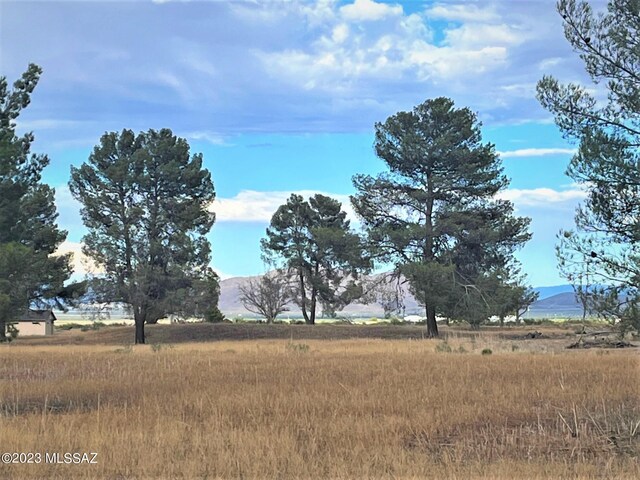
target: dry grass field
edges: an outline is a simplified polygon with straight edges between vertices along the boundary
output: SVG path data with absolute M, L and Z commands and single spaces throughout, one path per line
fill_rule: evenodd
M 374 339 L 325 340 L 271 339 L 165 344 L 134 347 L 111 344 L 81 345 L 60 336 L 61 345 L 45 345 L 37 339 L 0 347 L 0 449 L 4 452 L 98 452 L 97 464 L 18 464 L 0 465 L 0 478 L 296 478 L 307 479 L 330 478 L 640 478 L 640 359 L 635 349 L 565 351 L 556 340 L 527 342 L 490 334 L 479 338 L 450 335 L 448 342 L 417 339 L 388 340 Z M 96 343 L 95 336 L 103 332 L 86 332 L 86 342 Z M 485 347 L 494 351 L 490 356 L 480 354 Z

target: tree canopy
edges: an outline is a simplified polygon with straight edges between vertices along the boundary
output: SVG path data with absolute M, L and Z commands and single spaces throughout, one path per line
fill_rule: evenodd
M 122 302 L 132 309 L 136 326 L 135 343 L 145 343 L 144 324 L 172 315 L 205 317 L 217 314 L 218 280 L 210 266 L 210 245 L 205 236 L 214 224 L 215 216 L 209 209 L 216 195 L 209 171 L 203 168 L 202 154 L 190 155 L 188 143 L 167 129 L 157 131 L 153 130 L 136 135 L 130 130 L 104 134 L 86 163 L 78 168 L 72 167 L 70 185 L 71 194 L 82 203 L 81 215 L 88 232 L 83 239 L 83 250 L 103 272 L 94 278 L 94 292 L 113 302 Z
M 272 217 L 270 225 L 267 229 L 267 237 L 262 240 L 262 248 L 266 256 L 274 261 L 282 260 L 288 272 L 295 280 L 295 301 L 300 306 L 306 323 L 315 324 L 317 306 L 321 306 L 325 315 L 331 316 L 362 295 L 362 287 L 358 280 L 360 274 L 370 271 L 370 261 L 363 255 L 362 242 L 359 236 L 351 231 L 349 221 L 339 201 L 317 193 L 307 201 L 298 195 L 292 194 L 285 204 L 280 206 Z
M 59 229 L 56 222 L 57 216 L 54 200 L 54 190 L 41 182 L 41 173 L 49 163 L 47 155 L 30 153 L 34 135 L 30 132 L 18 137 L 16 133 L 16 119 L 29 103 L 42 71 L 37 65 L 30 64 L 26 72 L 9 88 L 6 77 L 0 77 L 0 339 L 5 339 L 5 324 L 35 304 L 62 306 L 61 302 L 71 300 L 80 288 L 79 284 L 65 287 L 64 283 L 68 280 L 72 272 L 70 255 L 52 255 L 66 238 L 67 233 Z
M 614 0 L 609 2 L 607 13 L 595 14 L 588 3 L 571 0 L 561 0 L 557 8 L 563 19 L 565 36 L 584 62 L 586 70 L 595 84 L 588 87 L 574 83 L 563 84 L 551 76 L 544 76 L 537 86 L 537 96 L 543 106 L 554 114 L 556 123 L 566 137 L 579 142 L 578 151 L 570 163 L 567 174 L 585 189 L 588 195 L 575 214 L 576 230 L 561 232 L 558 253 L 561 271 L 575 286 L 586 278 L 592 286 L 587 294 L 595 311 L 627 326 L 640 327 L 640 48 L 640 2 L 632 0 Z
M 482 143 L 479 121 L 468 108 L 457 109 L 449 98 L 436 98 L 422 103 L 409 112 L 400 112 L 375 125 L 375 152 L 386 163 L 388 170 L 375 176 L 357 175 L 352 180 L 358 193 L 352 197 L 352 203 L 367 233 L 369 249 L 378 262 L 395 264 L 396 274 L 405 276 L 415 297 L 425 305 L 428 336 L 438 336 L 436 314 L 468 320 L 473 324 L 487 314 L 490 277 L 511 262 L 513 251 L 529 239 L 528 219 L 513 216 L 513 204 L 495 197 L 508 183 L 493 145 Z

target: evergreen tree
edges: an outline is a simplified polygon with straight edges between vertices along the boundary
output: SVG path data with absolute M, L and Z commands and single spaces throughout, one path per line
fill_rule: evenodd
M 217 316 L 217 276 L 209 269 L 210 245 L 205 236 L 214 224 L 215 216 L 209 209 L 215 197 L 215 193 L 210 173 L 202 167 L 202 154 L 190 156 L 188 143 L 167 129 L 153 130 L 136 135 L 130 130 L 105 134 L 87 161 L 79 168 L 72 168 L 70 186 L 73 196 L 82 203 L 82 218 L 89 232 L 84 238 L 84 252 L 105 272 L 93 280 L 94 289 L 105 301 L 121 302 L 129 306 L 133 312 L 136 328 L 135 343 L 145 343 L 144 325 L 170 315 Z
M 452 100 L 438 97 L 417 106 L 410 112 L 399 112 L 376 126 L 375 152 L 388 165 L 388 170 L 376 176 L 356 175 L 352 182 L 359 193 L 352 198 L 354 208 L 361 218 L 368 235 L 370 250 L 379 262 L 395 264 L 396 275 L 404 275 L 409 283 L 411 292 L 425 307 L 428 337 L 438 336 L 436 314 L 451 316 L 476 324 L 487 316 L 490 292 L 484 288 L 490 283 L 488 279 L 511 260 L 513 251 L 531 236 L 527 233 L 528 219 L 514 217 L 512 203 L 495 199 L 495 195 L 508 184 L 493 145 L 481 143 L 480 125 L 469 108 L 455 109 Z
M 579 296 L 597 313 L 621 323 L 623 327 L 640 329 L 640 201 L 640 52 L 638 41 L 640 34 L 640 3 L 636 0 L 614 0 L 609 2 L 607 13 L 595 15 L 589 3 L 572 0 L 563 0 L 558 3 L 558 10 L 563 19 L 566 38 L 585 63 L 586 71 L 594 82 L 593 89 L 606 93 L 606 101 L 602 102 L 586 87 L 572 83 L 564 85 L 551 76 L 546 76 L 538 83 L 537 92 L 541 104 L 554 114 L 556 122 L 566 137 L 579 141 L 578 153 L 572 158 L 567 174 L 586 189 L 588 197 L 576 214 L 576 230 L 561 232 L 558 253 L 561 271 L 578 290 L 582 278 L 589 277 L 593 286 Z
M 71 274 L 71 255 L 52 255 L 66 237 L 66 232 L 59 229 L 56 223 L 57 215 L 54 200 L 54 190 L 41 182 L 41 174 L 50 161 L 46 155 L 31 153 L 31 146 L 34 140 L 33 132 L 20 136 L 16 134 L 16 119 L 27 106 L 43 70 L 31 63 L 26 72 L 13 85 L 13 89 L 9 89 L 6 77 L 0 77 L 0 340 L 4 340 L 6 323 L 25 312 L 32 305 L 63 307 L 63 303 L 79 291 L 79 284 L 65 288 L 64 284 Z
M 362 295 L 362 287 L 359 281 L 359 274 L 370 271 L 370 261 L 363 255 L 361 238 L 350 230 L 350 224 L 338 201 L 329 197 L 317 194 L 306 201 L 299 195 L 292 194 L 288 201 L 276 211 L 267 230 L 267 238 L 262 240 L 262 249 L 270 260 L 282 259 L 289 274 L 294 278 L 296 303 L 300 306 L 306 323 L 314 325 L 318 304 L 322 307 L 324 314 L 331 316 Z

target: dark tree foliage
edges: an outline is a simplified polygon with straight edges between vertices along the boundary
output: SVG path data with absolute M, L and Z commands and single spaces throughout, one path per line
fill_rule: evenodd
M 513 262 L 504 269 L 496 270 L 491 278 L 494 283 L 492 294 L 490 297 L 490 314 L 498 317 L 501 327 L 507 316 L 514 316 L 516 323 L 520 323 L 521 317 L 538 298 L 539 294 L 526 284 L 526 278 L 521 272 L 519 266 Z
M 595 94 L 583 86 L 570 83 L 564 85 L 551 76 L 546 76 L 538 83 L 537 92 L 541 104 L 554 114 L 556 122 L 566 137 L 579 142 L 578 153 L 572 158 L 567 174 L 586 189 L 588 197 L 576 213 L 576 231 L 562 231 L 559 236 L 558 255 L 561 271 L 577 289 L 587 276 L 592 287 L 582 291 L 581 298 L 585 307 L 620 324 L 624 329 L 640 327 L 640 195 L 640 3 L 636 0 L 614 0 L 609 2 L 607 12 L 597 15 L 586 1 L 563 0 L 558 3 L 558 10 L 564 21 L 565 36 L 584 62 L 587 72 L 594 83 Z M 599 93 L 606 93 L 606 101 L 601 100 Z
M 315 324 L 317 306 L 321 306 L 325 315 L 331 316 L 362 295 L 362 287 L 359 281 L 360 274 L 370 271 L 370 261 L 363 255 L 362 242 L 359 236 L 350 230 L 350 223 L 341 207 L 341 203 L 327 196 L 316 194 L 307 201 L 298 195 L 292 194 L 288 201 L 276 211 L 267 230 L 267 238 L 262 240 L 262 247 L 266 257 L 275 261 L 281 258 L 287 271 L 295 283 L 295 301 L 300 306 L 306 323 Z
M 493 145 L 481 143 L 480 123 L 468 108 L 456 109 L 449 98 L 437 98 L 416 106 L 411 112 L 399 112 L 376 126 L 375 152 L 387 164 L 388 170 L 376 176 L 356 175 L 352 182 L 359 193 L 352 198 L 353 206 L 362 220 L 368 236 L 370 252 L 379 262 L 395 264 L 396 275 L 404 275 L 409 283 L 411 292 L 425 306 L 428 336 L 438 336 L 436 314 L 466 320 L 475 325 L 487 318 L 490 311 L 491 276 L 512 261 L 512 252 L 530 238 L 527 228 L 530 219 L 514 217 L 511 202 L 495 199 L 495 195 L 508 184 Z
M 72 168 L 69 186 L 74 197 L 82 203 L 81 217 L 89 232 L 84 238 L 84 251 L 104 272 L 93 279 L 94 291 L 107 301 L 127 304 L 133 312 L 136 326 L 135 343 L 145 343 L 144 325 L 169 315 L 186 316 L 217 317 L 218 279 L 209 267 L 210 245 L 205 236 L 214 224 L 215 216 L 209 209 L 216 195 L 209 171 L 202 167 L 202 154 L 190 155 L 188 143 L 167 129 L 153 130 L 136 135 L 129 130 L 104 134 L 86 163 L 78 168 Z
M 59 229 L 56 223 L 57 215 L 54 200 L 54 190 L 41 182 L 41 174 L 49 162 L 47 155 L 30 154 L 34 136 L 32 132 L 20 136 L 16 134 L 16 119 L 27 105 L 43 71 L 32 63 L 10 90 L 5 76 L 0 78 L 0 340 L 5 339 L 5 323 L 24 313 L 30 306 L 55 306 L 62 308 L 80 294 L 82 285 L 63 286 L 72 273 L 70 262 L 71 255 L 52 255 L 66 237 L 66 232 Z

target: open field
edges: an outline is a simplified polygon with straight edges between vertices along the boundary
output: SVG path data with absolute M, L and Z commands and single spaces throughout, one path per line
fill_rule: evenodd
M 48 464 L 0 465 L 0 478 L 522 478 L 640 478 L 640 360 L 637 349 L 568 351 L 562 347 L 571 341 L 561 330 L 544 331 L 549 339 L 524 340 L 506 337 L 514 332 L 481 332 L 479 336 L 450 332 L 448 341 L 364 338 L 343 340 L 304 339 L 314 327 L 297 326 L 283 338 L 255 339 L 265 324 L 224 330 L 247 339 L 190 344 L 186 339 L 196 325 L 158 326 L 149 329 L 150 346 L 122 346 L 132 335 L 131 328 L 113 327 L 95 332 L 69 332 L 52 338 L 24 339 L 0 349 L 0 443 L 4 452 L 98 452 L 97 465 Z M 389 327 L 388 334 L 411 333 L 412 326 Z M 166 344 L 171 335 L 182 340 Z M 480 354 L 487 347 L 493 355 Z
M 401 325 L 381 324 L 363 325 L 319 324 L 313 326 L 307 325 L 236 323 L 193 323 L 193 324 L 149 325 L 145 328 L 147 344 L 153 344 L 220 341 L 225 340 L 250 340 L 271 339 L 294 340 L 323 340 L 370 339 L 423 340 L 425 333 L 424 325 L 407 324 Z M 577 339 L 576 334 L 582 327 L 578 325 L 565 323 L 554 325 L 524 325 L 501 328 L 493 327 L 484 327 L 480 330 L 472 330 L 467 328 L 440 326 L 441 336 L 451 338 L 482 339 L 486 342 L 514 341 L 517 345 L 530 331 L 542 331 L 545 342 L 536 342 L 540 346 L 535 348 L 530 340 L 522 344 L 532 348 L 547 350 L 552 346 L 556 349 L 561 349 Z M 16 343 L 22 345 L 121 345 L 133 343 L 134 331 L 132 326 L 108 326 L 96 331 L 82 332 L 78 329 L 67 331 L 57 331 L 53 337 L 19 337 Z M 602 325 L 591 329 L 602 330 Z

